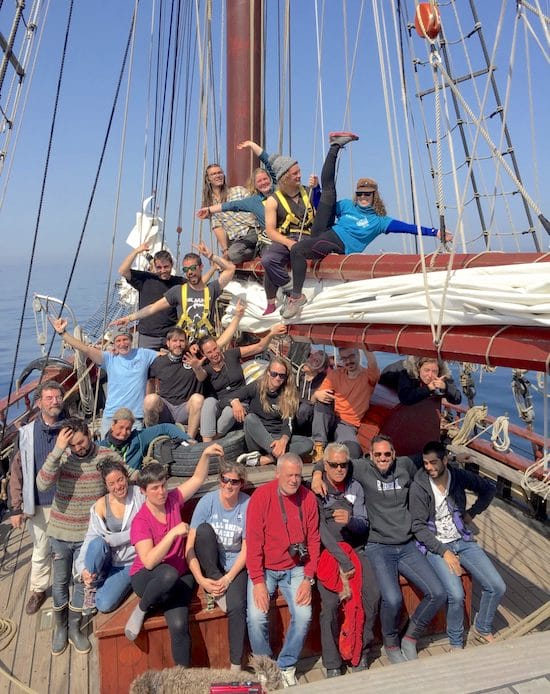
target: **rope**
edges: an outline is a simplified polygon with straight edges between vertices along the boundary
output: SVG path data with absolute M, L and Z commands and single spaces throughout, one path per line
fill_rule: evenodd
M 2 665 L 0 668 L 0 673 L 14 685 L 27 694 L 39 694 L 36 690 L 30 688 L 25 685 L 12 675 L 8 672 L 7 672 Z M 3 621 L 10 621 L 8 620 L 0 620 L 0 624 Z
M 509 423 L 509 418 L 506 416 L 499 416 L 492 425 L 492 429 L 491 442 L 496 451 L 504 452 L 508 451 L 510 447 L 510 439 L 508 431 Z
M 548 466 L 550 463 L 550 454 L 548 454 L 527 468 L 520 483 L 523 489 L 538 495 L 544 500 L 547 500 L 550 495 L 550 470 Z M 542 476 L 539 480 L 539 478 L 542 472 Z
M 0 650 L 7 648 L 7 647 L 15 635 L 17 631 L 17 627 L 16 623 L 12 620 L 5 618 L 0 618 Z
M 460 430 L 453 438 L 453 445 L 466 445 L 474 438 L 470 438 L 473 431 L 486 419 L 488 412 L 488 408 L 484 405 L 480 405 L 469 409 L 462 420 L 458 420 L 457 424 L 462 421 L 462 426 Z

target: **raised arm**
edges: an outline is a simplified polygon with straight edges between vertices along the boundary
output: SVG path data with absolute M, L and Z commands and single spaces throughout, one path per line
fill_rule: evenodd
M 216 341 L 218 345 L 221 349 L 225 348 L 231 341 L 235 334 L 238 328 L 246 307 L 245 303 L 238 299 L 236 306 L 235 313 L 231 321 Z
M 103 352 L 97 348 L 86 344 L 66 331 L 67 319 L 58 318 L 50 321 L 58 335 L 62 336 L 64 341 L 73 348 L 83 353 L 88 358 L 96 364 L 101 365 L 103 361 Z
M 131 274 L 131 266 L 138 255 L 145 252 L 150 251 L 150 244 L 146 242 L 131 251 L 128 255 L 123 261 L 118 270 L 119 274 L 129 281 Z
M 178 488 L 185 502 L 192 497 L 200 488 L 204 483 L 208 475 L 209 464 L 210 456 L 218 456 L 223 457 L 224 453 L 223 447 L 219 444 L 213 443 L 204 449 L 192 477 L 181 484 Z
M 162 298 L 151 304 L 135 312 L 111 322 L 111 325 L 126 325 L 130 322 L 140 320 L 146 317 L 148 317 L 163 310 L 170 308 L 170 304 L 164 296 Z
M 204 242 L 202 241 L 197 244 L 192 244 L 199 254 L 205 257 L 220 270 L 220 274 L 218 281 L 222 289 L 232 280 L 235 272 L 235 265 L 229 261 L 211 252 Z
M 240 355 L 242 359 L 260 354 L 267 348 L 272 338 L 276 335 L 285 335 L 288 329 L 286 325 L 280 323 L 273 326 L 265 336 L 261 338 L 259 342 L 255 344 L 240 348 Z

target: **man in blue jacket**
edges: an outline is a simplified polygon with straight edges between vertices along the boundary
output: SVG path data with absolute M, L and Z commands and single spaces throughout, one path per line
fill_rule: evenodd
M 475 516 L 487 508 L 495 494 L 494 485 L 481 477 L 457 467 L 448 466 L 448 459 L 445 446 L 437 441 L 426 443 L 423 450 L 424 469 L 419 470 L 410 489 L 409 508 L 412 518 L 412 529 L 417 539 L 423 546 L 428 559 L 448 593 L 447 630 L 451 648 L 463 649 L 464 627 L 464 594 L 461 580 L 462 568 L 467 569 L 474 578 L 480 582 L 482 590 L 479 608 L 472 630 L 477 639 L 486 643 L 494 640 L 492 629 L 495 614 L 506 588 L 503 580 L 485 552 L 475 541 L 468 525 Z M 466 489 L 477 495 L 477 499 L 470 508 L 466 509 Z

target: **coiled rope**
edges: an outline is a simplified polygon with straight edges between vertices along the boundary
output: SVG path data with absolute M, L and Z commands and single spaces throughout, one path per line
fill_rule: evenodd
M 459 420 L 457 424 L 463 423 L 459 431 L 449 430 L 449 435 L 453 441 L 453 445 L 460 446 L 466 446 L 487 431 L 492 428 L 491 441 L 495 450 L 503 452 L 508 450 L 510 446 L 510 440 L 508 430 L 509 421 L 507 416 L 502 416 L 495 419 L 494 423 L 488 425 L 473 435 L 473 433 L 486 419 L 488 412 L 487 406 L 482 405 L 472 407 L 468 410 L 463 419 Z

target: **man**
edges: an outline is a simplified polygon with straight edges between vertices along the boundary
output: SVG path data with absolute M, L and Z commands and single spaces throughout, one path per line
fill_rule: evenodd
M 101 436 L 105 437 L 110 428 L 114 413 L 121 407 L 127 407 L 133 412 L 136 419 L 134 425 L 137 430 L 143 428 L 143 402 L 145 395 L 149 368 L 159 354 L 151 349 L 137 348 L 132 348 L 132 336 L 126 329 L 119 330 L 114 339 L 114 353 L 103 351 L 91 345 L 87 345 L 66 331 L 67 320 L 59 318 L 52 321 L 53 327 L 67 344 L 83 353 L 89 359 L 106 370 L 108 382 L 108 392 L 101 425 Z
M 22 528 L 26 518 L 33 545 L 30 576 L 30 596 L 25 609 L 28 615 L 36 614 L 46 599 L 46 590 L 50 582 L 51 562 L 51 550 L 46 531 L 54 491 L 41 492 L 37 489 L 35 480 L 48 455 L 54 448 L 62 417 L 64 389 L 59 383 L 49 380 L 40 384 L 35 390 L 35 404 L 39 412 L 34 421 L 21 427 L 19 433 L 16 452 L 11 462 L 9 487 L 10 491 L 11 511 L 10 521 L 13 528 Z
M 286 453 L 278 459 L 276 479 L 256 489 L 249 502 L 246 521 L 247 549 L 247 568 L 249 576 L 247 618 L 249 639 L 254 655 L 272 655 L 269 640 L 268 617 L 270 599 L 278 586 L 286 601 L 291 615 L 289 627 L 277 661 L 286 687 L 296 684 L 295 669 L 311 619 L 311 595 L 319 554 L 318 510 L 315 496 L 302 485 L 302 461 L 296 454 Z
M 150 443 L 158 436 L 166 435 L 174 439 L 191 443 L 195 443 L 189 435 L 173 424 L 160 424 L 138 431 L 133 428 L 135 417 L 130 409 L 122 407 L 114 413 L 111 427 L 105 438 L 99 442 L 100 446 L 113 450 L 123 459 L 130 472 L 130 478 L 134 479 L 141 465 Z
M 230 262 L 212 253 L 204 243 L 204 241 L 194 246 L 199 253 L 187 253 L 183 259 L 182 270 L 187 281 L 179 287 L 173 287 L 166 293 L 164 297 L 132 314 L 114 321 L 113 325 L 125 325 L 129 322 L 152 316 L 171 307 L 177 308 L 178 320 L 177 325 L 185 330 L 188 339 L 195 340 L 208 334 L 215 335 L 215 310 L 216 302 L 224 288 L 234 276 L 235 266 Z M 204 255 L 208 260 L 214 263 L 221 271 L 219 278 L 205 284 L 202 278 L 202 263 L 200 255 Z
M 158 251 L 152 258 L 153 272 L 142 271 L 130 268 L 138 255 L 149 251 L 149 245 L 146 241 L 133 250 L 124 260 L 119 268 L 119 272 L 138 293 L 138 301 L 140 309 L 153 303 L 162 298 L 170 288 L 181 285 L 186 281 L 183 277 L 172 274 L 173 266 L 173 260 L 171 254 L 165 250 Z M 140 347 L 158 350 L 164 346 L 167 332 L 177 321 L 177 313 L 175 307 L 170 307 L 165 310 L 142 320 L 138 323 L 139 343 Z
M 73 565 L 78 556 L 88 528 L 91 505 L 104 494 L 104 485 L 100 467 L 104 462 L 114 459 L 122 462 L 119 456 L 93 442 L 86 421 L 74 418 L 66 421 L 66 425 L 59 432 L 55 445 L 39 471 L 36 480 L 38 490 L 43 492 L 55 488 L 54 496 L 47 528 L 47 534 L 50 540 L 53 558 L 53 572 L 52 591 L 54 622 L 54 630 L 52 636 L 52 655 L 60 655 L 70 642 L 78 653 L 86 654 L 92 649 L 88 638 L 82 630 L 82 612 L 84 593 L 83 582 L 73 579 Z M 72 595 L 69 600 L 71 582 L 73 584 Z
M 479 640 L 485 643 L 495 640 L 492 631 L 495 612 L 507 588 L 502 578 L 483 549 L 476 543 L 468 526 L 472 519 L 488 507 L 495 494 L 495 488 L 492 483 L 479 476 L 458 467 L 449 467 L 445 445 L 436 440 L 425 444 L 422 454 L 424 469 L 418 471 L 410 490 L 409 506 L 412 518 L 412 529 L 417 539 L 427 551 L 427 558 L 447 591 L 448 596 L 447 619 L 447 631 L 451 649 L 462 649 L 464 645 L 464 593 L 460 576 L 464 567 L 481 585 L 481 594 L 479 610 L 471 630 Z M 466 489 L 477 495 L 476 501 L 466 511 Z
M 356 663 L 353 672 L 367 669 L 367 657 L 373 638 L 373 629 L 378 609 L 380 594 L 371 564 L 365 553 L 364 548 L 368 534 L 368 521 L 362 485 L 351 476 L 349 450 L 342 443 L 329 443 L 325 449 L 323 462 L 324 468 L 322 478 L 328 491 L 325 496 L 318 496 L 320 520 L 320 536 L 323 547 L 318 569 L 318 586 L 322 603 L 320 621 L 323 663 L 327 671 L 327 678 L 340 676 L 343 659 L 338 645 L 341 634 L 338 615 L 342 592 L 347 588 L 348 597 L 343 605 L 344 615 L 343 631 L 348 623 L 354 624 L 353 637 L 346 640 L 346 659 Z M 362 641 L 356 637 L 362 630 Z
M 418 550 L 414 541 L 408 504 L 409 489 L 417 470 L 411 460 L 406 457 L 396 458 L 394 447 L 390 438 L 384 435 L 377 435 L 371 441 L 371 457 L 354 462 L 351 467 L 351 474 L 363 487 L 370 524 L 370 530 L 366 553 L 374 569 L 381 595 L 380 619 L 385 653 L 392 664 L 398 663 L 417 658 L 416 641 L 446 600 L 446 591 L 427 560 Z M 410 618 L 406 632 L 400 644 L 399 627 L 402 597 L 399 581 L 399 573 L 406 577 L 423 595 L 422 600 Z M 318 464 L 313 475 L 312 488 L 315 493 L 326 494 L 327 489 L 321 478 L 322 466 Z
M 351 458 L 358 458 L 362 456 L 362 451 L 357 439 L 357 431 L 363 417 L 368 410 L 372 393 L 378 381 L 379 371 L 375 357 L 371 352 L 366 351 L 367 361 L 367 369 L 360 366 L 359 350 L 350 348 L 340 348 L 338 354 L 343 365 L 327 371 L 325 378 L 314 395 L 315 405 L 312 426 L 312 437 L 314 441 L 314 461 L 321 460 L 325 444 L 330 440 L 343 443 L 349 448 Z

